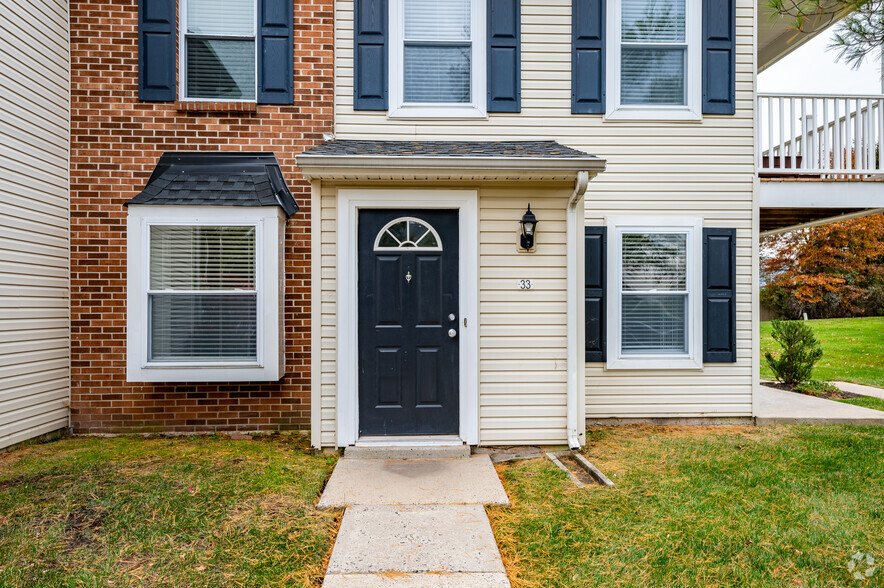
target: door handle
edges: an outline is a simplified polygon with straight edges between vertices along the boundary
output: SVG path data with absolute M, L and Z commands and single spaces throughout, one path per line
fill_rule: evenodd
M 455 338 L 457 335 L 457 331 L 454 329 L 449 329 L 448 334 L 449 337 L 451 338 Z

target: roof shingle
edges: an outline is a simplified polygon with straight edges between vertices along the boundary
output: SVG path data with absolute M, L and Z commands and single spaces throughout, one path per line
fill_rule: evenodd
M 343 157 L 366 156 L 413 157 L 530 158 L 579 159 L 598 159 L 585 152 L 570 148 L 553 141 L 378 141 L 356 140 L 332 140 L 319 145 L 303 153 L 302 156 L 339 156 Z
M 265 206 L 280 206 L 288 216 L 297 212 L 298 206 L 284 181 L 275 155 L 271 153 L 196 152 L 192 153 L 163 153 L 144 190 L 125 204 L 156 205 Z

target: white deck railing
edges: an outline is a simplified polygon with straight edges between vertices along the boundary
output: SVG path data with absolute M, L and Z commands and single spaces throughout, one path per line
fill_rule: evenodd
M 764 93 L 757 96 L 757 167 L 760 174 L 781 176 L 796 175 L 808 175 L 826 178 L 860 179 L 884 176 L 881 156 L 884 133 L 884 95 L 836 95 L 772 94 Z

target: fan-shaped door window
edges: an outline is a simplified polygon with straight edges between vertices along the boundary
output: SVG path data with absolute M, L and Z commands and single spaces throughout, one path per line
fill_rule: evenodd
M 419 219 L 411 217 L 402 217 L 392 221 L 382 228 L 375 239 L 374 251 L 395 250 L 413 248 L 438 251 L 442 251 L 442 244 L 438 233 L 432 226 Z

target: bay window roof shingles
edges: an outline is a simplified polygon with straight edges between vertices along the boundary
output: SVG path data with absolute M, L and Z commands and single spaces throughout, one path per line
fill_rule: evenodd
M 167 153 L 163 154 L 142 192 L 125 204 L 152 205 L 222 206 L 245 206 L 249 207 L 280 206 L 288 217 L 298 211 L 298 206 L 284 180 L 276 156 L 270 153 L 216 152 L 195 152 L 191 153 Z

